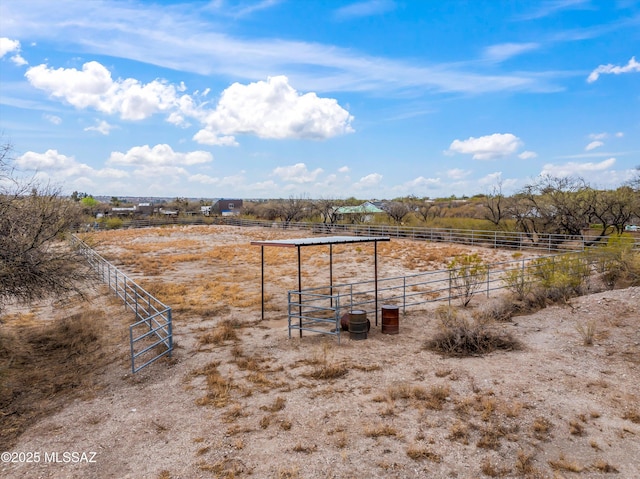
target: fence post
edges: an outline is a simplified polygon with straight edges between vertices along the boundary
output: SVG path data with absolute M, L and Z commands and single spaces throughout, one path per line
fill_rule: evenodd
M 403 314 L 406 314 L 406 276 L 403 276 Z
M 167 356 L 172 357 L 173 344 L 172 325 L 172 309 L 168 307 L 167 314 L 168 327 L 169 345 L 169 352 Z
M 487 265 L 487 298 L 489 298 L 490 282 L 490 265 Z
M 448 303 L 450 309 L 451 307 L 451 303 L 452 285 L 452 272 L 453 271 L 449 270 L 449 278 L 448 297 Z

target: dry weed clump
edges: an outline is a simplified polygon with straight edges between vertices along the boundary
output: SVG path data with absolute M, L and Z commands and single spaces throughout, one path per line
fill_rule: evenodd
M 423 348 L 451 356 L 461 357 L 487 354 L 497 350 L 511 351 L 521 349 L 521 343 L 509 333 L 496 327 L 492 322 L 473 319 L 458 314 L 456 310 L 452 308 L 441 307 L 435 312 L 440 320 L 440 330 L 434 337 L 424 343 Z
M 548 462 L 552 469 L 559 471 L 563 471 L 581 473 L 585 468 L 576 462 L 566 459 L 563 453 L 560 453 L 558 459 L 554 460 L 549 460 Z
M 593 341 L 595 336 L 596 330 L 596 320 L 590 320 L 583 323 L 578 321 L 576 324 L 576 329 L 582 338 L 584 346 L 589 346 L 593 345 Z
M 439 454 L 435 453 L 428 448 L 423 446 L 412 445 L 407 448 L 407 456 L 416 461 L 421 460 L 428 460 L 435 463 L 439 463 L 442 461 L 442 457 Z
M 226 341 L 237 341 L 238 339 L 237 330 L 242 328 L 242 324 L 236 320 L 225 319 L 217 324 L 213 330 L 204 334 L 200 337 L 200 344 L 214 344 L 218 345 L 223 343 Z
M 196 400 L 196 404 L 200 406 L 210 405 L 219 408 L 227 406 L 231 399 L 231 390 L 235 387 L 231 378 L 224 378 L 217 369 L 219 362 L 211 362 L 202 368 L 192 372 L 192 376 L 204 376 L 205 378 L 207 389 L 205 396 L 201 397 Z
M 619 473 L 619 471 L 616 467 L 601 459 L 599 459 L 594 462 L 591 467 L 593 469 L 603 473 Z
M 629 409 L 623 414 L 622 418 L 630 421 L 636 424 L 640 424 L 640 409 Z
M 386 436 L 398 436 L 398 430 L 392 426 L 384 424 L 376 424 L 378 425 L 373 425 L 365 427 L 364 434 L 367 437 L 376 438 Z

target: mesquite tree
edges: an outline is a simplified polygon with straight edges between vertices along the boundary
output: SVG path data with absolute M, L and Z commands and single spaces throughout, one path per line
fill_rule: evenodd
M 49 296 L 63 297 L 67 294 L 80 291 L 81 281 L 91 276 L 86 264 L 78 254 L 70 248 L 67 242 L 61 241 L 68 232 L 81 219 L 81 207 L 70 199 L 62 197 L 59 189 L 47 185 L 43 186 L 31 179 L 21 179 L 13 165 L 11 144 L 4 144 L 0 149 L 0 311 L 7 302 L 13 300 L 24 303 Z

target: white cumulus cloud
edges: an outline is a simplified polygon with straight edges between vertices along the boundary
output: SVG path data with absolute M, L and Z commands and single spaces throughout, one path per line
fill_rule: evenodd
M 446 173 L 449 178 L 458 180 L 468 176 L 471 174 L 471 170 L 465 170 L 457 168 L 455 168 L 447 171 Z
M 611 64 L 601 65 L 599 66 L 591 72 L 587 79 L 587 83 L 592 83 L 598 80 L 601 74 L 618 74 L 634 72 L 640 72 L 640 63 L 636 61 L 635 56 L 633 56 L 625 66 L 619 66 Z
M 600 147 L 604 145 L 604 142 L 597 140 L 591 142 L 585 147 L 585 151 L 590 151 Z
M 107 160 L 107 164 L 143 167 L 160 168 L 177 167 L 207 163 L 213 160 L 211 153 L 204 151 L 196 151 L 185 153 L 176 152 L 168 144 L 158 144 L 151 148 L 147 145 L 133 147 L 125 153 L 119 152 L 112 152 L 109 159 Z
M 51 123 L 55 125 L 60 125 L 62 122 L 62 118 L 56 115 L 48 114 L 42 114 L 43 118 Z
M 403 184 L 403 186 L 410 191 L 416 188 L 434 188 L 441 185 L 441 178 L 426 178 L 422 176 L 417 177 Z
M 360 189 L 378 186 L 381 182 L 383 177 L 381 174 L 376 173 L 372 173 L 363 177 L 357 182 L 353 185 L 355 189 Z
M 545 175 L 557 177 L 585 176 L 591 173 L 604 171 L 610 169 L 615 164 L 616 160 L 615 158 L 610 158 L 597 163 L 589 162 L 585 163 L 571 162 L 561 165 L 545 164 L 541 173 L 544 177 Z
M 268 139 L 326 139 L 334 136 L 353 132 L 351 125 L 353 118 L 334 98 L 320 98 L 314 93 L 301 94 L 289 85 L 287 77 L 283 76 L 269 77 L 267 81 L 260 81 L 246 85 L 235 83 L 223 91 L 215 110 L 206 113 L 201 120 L 206 126 L 192 138 L 197 142 L 214 145 L 232 145 L 236 143 L 235 134 L 249 134 Z
M 7 54 L 13 52 L 18 52 L 20 49 L 20 42 L 16 40 L 12 40 L 6 37 L 0 37 L 0 58 L 4 57 Z
M 280 177 L 282 180 L 295 183 L 309 183 L 315 181 L 323 171 L 320 167 L 310 172 L 304 163 L 298 163 L 294 165 L 282 167 L 278 167 L 273 170 L 273 175 Z
M 98 120 L 97 125 L 84 128 L 84 131 L 95 131 L 100 133 L 105 136 L 109 134 L 112 129 L 117 128 L 118 127 L 111 125 L 107 122 L 103 120 L 99 121 Z
M 519 138 L 510 133 L 502 134 L 497 133 L 476 138 L 472 136 L 466 140 L 454 140 L 451 144 L 448 151 L 450 153 L 454 153 L 471 154 L 473 159 L 482 160 L 487 160 L 500 158 L 509 156 L 515 153 L 523 144 Z
M 99 111 L 110 114 L 118 114 L 122 119 L 131 120 L 141 120 L 159 112 L 164 112 L 176 107 L 178 103 L 177 87 L 158 79 L 144 85 L 133 78 L 113 80 L 109 71 L 101 64 L 95 61 L 84 63 L 81 71 L 74 68 L 62 68 L 54 69 L 42 64 L 28 69 L 25 75 L 29 82 L 36 88 L 47 92 L 54 98 L 61 99 L 80 109 L 92 108 Z
M 17 65 L 22 66 L 29 63 L 20 55 L 20 42 L 16 40 L 12 40 L 6 37 L 0 37 L 0 58 L 2 58 L 6 55 L 15 51 L 15 55 L 11 56 L 11 61 Z
M 522 151 L 518 156 L 518 158 L 525 160 L 537 158 L 538 154 L 532 151 Z
M 106 178 L 123 178 L 128 176 L 127 172 L 121 170 L 110 168 L 105 168 L 97 170 L 86 164 L 76 161 L 74 157 L 63 155 L 53 148 L 44 153 L 40 153 L 29 151 L 17 158 L 16 164 L 20 169 L 29 170 L 34 170 L 46 173 L 51 179 L 63 181 L 71 177 Z

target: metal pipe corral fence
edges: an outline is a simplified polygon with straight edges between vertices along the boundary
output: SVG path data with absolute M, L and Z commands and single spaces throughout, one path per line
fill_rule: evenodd
M 135 373 L 164 356 L 171 357 L 173 348 L 172 309 L 154 297 L 76 236 L 71 234 L 71 244 L 83 255 L 90 265 L 112 292 L 123 301 L 125 307 L 135 313 L 135 322 L 129 326 L 131 372 Z

